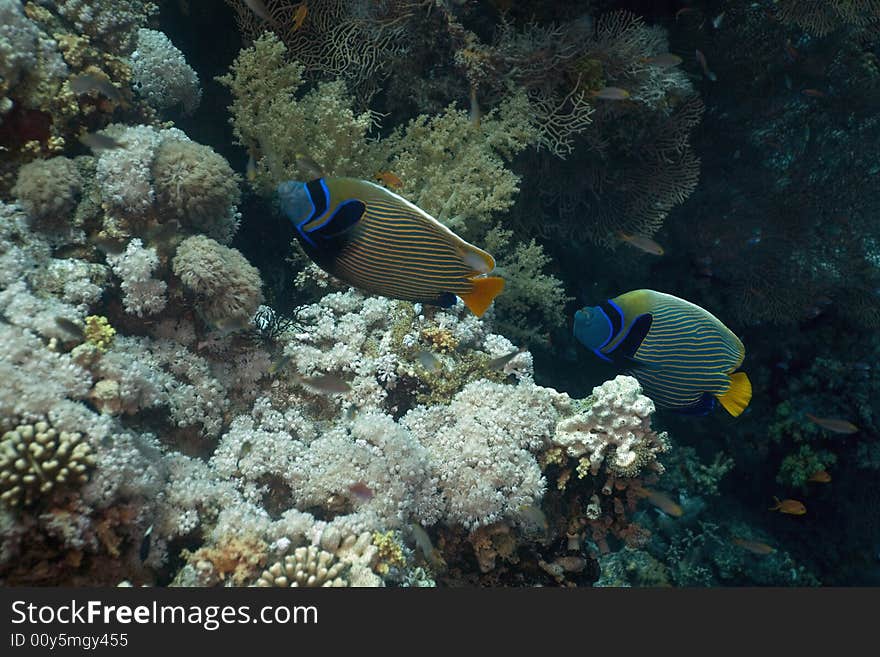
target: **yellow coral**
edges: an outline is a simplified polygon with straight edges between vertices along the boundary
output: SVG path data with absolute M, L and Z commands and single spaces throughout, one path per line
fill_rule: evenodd
M 116 331 L 109 323 L 106 317 L 97 315 L 91 315 L 85 318 L 85 325 L 84 334 L 87 342 L 95 346 L 101 351 L 105 351 L 112 344 Z
M 405 564 L 405 559 L 402 545 L 394 531 L 388 531 L 383 533 L 379 532 L 374 532 L 372 536 L 372 544 L 378 549 L 377 560 L 374 570 L 381 575 L 386 575 L 392 567 L 402 568 Z
M 445 355 L 452 352 L 458 347 L 458 342 L 450 330 L 438 327 L 429 327 L 421 330 L 421 339 L 429 343 L 434 350 Z

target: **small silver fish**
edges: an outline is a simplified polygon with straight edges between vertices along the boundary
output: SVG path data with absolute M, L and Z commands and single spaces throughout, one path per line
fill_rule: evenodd
M 151 546 L 151 538 L 153 529 L 153 525 L 150 525 L 145 532 L 140 546 L 139 553 L 140 558 L 142 562 L 146 560 L 149 555 L 150 550 Z
M 682 63 L 682 58 L 677 55 L 670 53 L 661 54 L 649 57 L 644 60 L 647 63 L 663 68 L 675 67 Z
M 416 547 L 422 554 L 424 558 L 431 566 L 436 571 L 440 571 L 445 570 L 446 565 L 439 552 L 433 545 L 429 535 L 422 526 L 414 522 L 409 525 L 411 537 Z
M 524 352 L 524 348 L 517 348 L 517 349 L 507 354 L 491 359 L 487 364 L 487 368 L 496 371 L 502 371 L 511 360 L 519 354 Z
M 324 374 L 311 377 L 305 377 L 295 374 L 293 377 L 294 381 L 311 392 L 317 394 L 343 394 L 351 391 L 351 385 L 336 375 L 328 374 Z
M 94 151 L 119 149 L 125 147 L 125 144 L 114 139 L 104 134 L 97 133 L 87 133 L 83 134 L 79 137 L 79 141 Z
M 120 255 L 126 248 L 125 244 L 111 238 L 100 235 L 98 235 L 91 238 L 91 242 L 100 250 L 107 255 Z
M 273 376 L 282 370 L 290 363 L 291 359 L 291 355 L 283 355 L 283 356 L 271 364 L 268 369 L 268 373 Z
M 429 372 L 435 371 L 441 367 L 441 362 L 434 354 L 426 350 L 419 350 L 417 354 L 417 358 L 422 367 Z
M 469 119 L 472 125 L 476 127 L 480 126 L 482 115 L 478 102 L 476 90 L 476 85 L 471 84 L 470 91 L 470 104 Z
M 75 322 L 63 317 L 55 317 L 55 322 L 57 326 L 67 333 L 78 339 L 82 339 L 84 336 L 84 330 L 82 326 Z
M 593 97 L 604 100 L 612 100 L 616 101 L 620 100 L 624 100 L 630 97 L 630 93 L 626 90 L 618 87 L 605 87 L 592 93 Z
M 519 516 L 521 523 L 528 529 L 547 533 L 550 526 L 546 516 L 540 507 L 530 504 L 519 507 Z
M 725 12 L 722 11 L 719 15 L 715 16 L 712 20 L 712 24 L 715 29 L 719 29 L 722 25 L 725 16 Z
M 836 418 L 829 418 L 817 417 L 807 412 L 805 416 L 812 422 L 825 429 L 834 433 L 845 434 L 851 434 L 859 432 L 859 428 L 849 421 Z
M 626 242 L 631 246 L 649 254 L 660 256 L 665 253 L 664 248 L 654 240 L 644 235 L 630 235 L 621 232 L 618 235 L 622 241 Z
M 252 149 L 249 153 L 248 160 L 246 166 L 246 178 L 249 182 L 253 183 L 256 179 L 257 175 L 257 168 L 256 163 Z
M 260 0 L 243 0 L 247 7 L 257 16 L 263 20 L 269 22 L 272 20 L 264 3 Z
M 111 83 L 109 79 L 103 78 L 93 74 L 85 73 L 70 78 L 69 83 L 72 90 L 78 95 L 82 95 L 94 91 L 99 93 L 115 103 L 124 104 L 124 100 L 120 90 Z

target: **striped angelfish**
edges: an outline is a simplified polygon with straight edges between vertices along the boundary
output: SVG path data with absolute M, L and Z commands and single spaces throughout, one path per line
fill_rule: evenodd
M 618 364 L 639 381 L 644 391 L 658 406 L 688 413 L 703 414 L 712 411 L 717 399 L 732 416 L 739 416 L 750 402 L 752 391 L 750 381 L 745 373 L 736 371 L 744 360 L 745 350 L 739 338 L 711 313 L 692 303 L 668 294 L 644 289 L 629 292 L 594 307 L 585 307 L 575 313 L 574 336 L 601 359 Z
M 358 289 L 393 298 L 447 307 L 454 305 L 456 295 L 478 316 L 482 315 L 504 286 L 503 278 L 485 276 L 495 268 L 495 262 L 491 255 L 462 239 L 423 210 L 386 188 L 368 181 L 350 178 L 320 178 L 307 183 L 288 181 L 278 186 L 281 209 L 294 225 L 299 240 L 308 256 L 321 268 Z

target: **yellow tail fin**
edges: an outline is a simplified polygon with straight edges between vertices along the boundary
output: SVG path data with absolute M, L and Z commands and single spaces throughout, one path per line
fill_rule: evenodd
M 481 317 L 485 312 L 494 299 L 504 289 L 504 279 L 497 277 L 484 277 L 480 278 L 470 279 L 473 284 L 473 289 L 467 294 L 459 295 L 466 305 L 476 316 Z
M 748 405 L 752 396 L 752 387 L 749 379 L 745 372 L 736 372 L 730 375 L 731 382 L 728 390 L 721 395 L 717 395 L 720 402 L 727 412 L 736 417 L 740 415 Z

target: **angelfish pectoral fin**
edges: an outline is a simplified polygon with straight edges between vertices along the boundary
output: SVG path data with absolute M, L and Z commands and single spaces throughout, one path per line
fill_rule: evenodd
M 730 375 L 731 384 L 726 392 L 717 396 L 719 401 L 728 413 L 735 417 L 739 416 L 743 412 L 750 402 L 752 395 L 752 387 L 749 379 L 745 372 L 736 372 Z
M 504 279 L 497 277 L 484 277 L 480 278 L 471 279 L 474 288 L 468 293 L 458 295 L 466 305 L 476 316 L 481 317 L 485 312 L 496 296 L 501 293 L 504 288 Z

